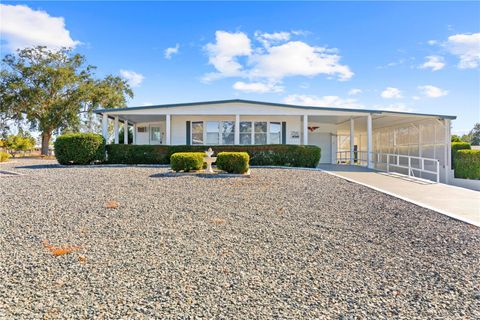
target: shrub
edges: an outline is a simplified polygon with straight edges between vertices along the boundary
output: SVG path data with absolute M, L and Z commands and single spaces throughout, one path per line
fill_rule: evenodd
M 179 153 L 174 153 L 170 158 L 171 169 L 177 172 L 181 171 L 188 172 L 192 170 L 198 170 L 202 169 L 204 160 L 205 154 L 201 152 L 183 152 Z
M 462 150 L 471 149 L 471 145 L 467 142 L 452 142 L 451 145 L 451 158 L 452 168 L 455 168 L 455 158 L 457 151 Z
M 114 164 L 169 164 L 171 154 L 169 150 L 169 146 L 161 145 L 134 145 L 114 144 L 106 145 L 107 157 L 107 162 Z
M 245 152 L 249 154 L 250 158 L 250 165 L 261 166 L 279 166 L 302 167 L 316 167 L 319 162 L 321 155 L 320 147 L 308 145 L 288 145 L 276 144 L 274 145 L 236 145 L 194 146 L 184 145 L 174 146 L 170 146 L 170 152 L 206 151 L 210 146 L 216 153 L 225 152 Z
M 105 140 L 101 135 L 90 133 L 70 133 L 58 137 L 54 144 L 56 160 L 61 164 L 89 164 L 96 161 L 104 161 L 105 155 Z
M 457 150 L 455 157 L 455 177 L 459 178 L 470 179 L 475 179 L 480 180 L 480 150 Z
M 216 164 L 218 168 L 229 173 L 243 174 L 247 172 L 249 168 L 249 162 L 250 158 L 247 152 L 220 152 L 217 156 Z
M 179 145 L 175 146 L 159 145 L 133 145 L 113 144 L 107 146 L 108 163 L 119 164 L 169 164 L 171 155 L 178 152 L 203 152 L 210 147 L 217 153 L 222 152 L 247 152 L 250 157 L 250 165 L 263 166 L 279 166 L 302 167 L 316 167 L 320 159 L 321 153 L 320 148 L 316 146 L 292 145 L 217 145 L 213 146 L 203 145 Z
M 10 154 L 9 154 L 5 152 L 1 152 L 0 150 L 0 162 L 3 162 L 7 160 L 11 157 Z

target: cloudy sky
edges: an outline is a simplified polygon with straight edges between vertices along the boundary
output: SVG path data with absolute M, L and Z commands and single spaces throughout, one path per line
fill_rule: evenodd
M 134 89 L 135 98 L 128 102 L 130 106 L 237 98 L 318 106 L 379 109 L 457 115 L 453 131 L 460 134 L 469 131 L 480 118 L 480 2 L 400 3 L 270 3 L 236 3 L 80 2 L 73 3 L 53 2 L 1 2 L 0 7 L 1 56 L 31 45 L 45 45 L 51 48 L 69 47 L 87 56 L 88 62 L 98 67 L 98 75 L 117 74 L 128 80 Z

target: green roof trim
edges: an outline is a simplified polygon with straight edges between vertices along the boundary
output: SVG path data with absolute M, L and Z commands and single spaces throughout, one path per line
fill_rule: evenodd
M 387 113 L 403 115 L 430 116 L 446 119 L 455 119 L 458 117 L 450 115 L 430 114 L 415 113 L 395 111 L 381 110 L 356 109 L 329 107 L 322 107 L 308 106 L 296 105 L 249 100 L 237 99 L 231 99 L 229 100 L 222 100 L 198 102 L 155 105 L 147 106 L 142 106 L 122 108 L 106 109 L 95 110 L 94 112 L 98 114 L 106 113 L 129 110 L 138 110 L 151 109 L 170 108 L 201 105 L 212 104 L 237 103 L 248 103 L 269 106 L 293 108 L 308 110 L 317 110 L 340 111 L 350 112 L 375 113 Z

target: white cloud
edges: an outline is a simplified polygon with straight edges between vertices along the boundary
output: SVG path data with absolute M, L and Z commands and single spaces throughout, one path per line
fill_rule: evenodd
M 445 45 L 451 54 L 456 55 L 460 60 L 458 66 L 459 68 L 464 69 L 476 68 L 480 66 L 480 33 L 473 34 L 458 34 L 448 37 L 448 40 Z
M 435 45 L 439 42 L 436 40 L 429 40 L 427 43 L 430 45 Z
M 247 78 L 252 81 L 259 82 L 280 83 L 285 77 L 294 76 L 303 76 L 312 77 L 321 74 L 332 76 L 337 76 L 339 80 L 348 80 L 354 75 L 348 66 L 340 64 L 340 57 L 335 49 L 312 46 L 304 42 L 289 40 L 296 33 L 290 32 L 263 33 L 255 32 L 255 39 L 263 45 L 259 46 L 252 46 L 252 42 L 246 34 L 241 32 L 231 33 L 223 31 L 216 31 L 216 43 L 209 43 L 205 47 L 209 57 L 209 63 L 214 66 L 217 72 L 206 74 L 202 79 L 209 81 L 225 77 L 236 77 Z M 243 61 L 238 58 L 247 57 Z
M 180 45 L 178 43 L 174 46 L 176 47 L 170 47 L 166 49 L 165 48 L 164 55 L 166 59 L 171 59 L 171 57 L 179 52 Z
M 124 69 L 120 70 L 120 76 L 128 81 L 131 86 L 133 87 L 137 87 L 143 82 L 144 78 L 144 76 L 143 75 L 133 71 L 129 70 L 122 70 Z
M 216 42 L 207 44 L 205 48 L 209 56 L 209 63 L 213 65 L 218 72 L 205 75 L 204 80 L 209 81 L 217 79 L 222 77 L 241 76 L 243 67 L 237 60 L 237 57 L 250 55 L 252 51 L 251 46 L 251 42 L 247 35 L 241 32 L 231 33 L 223 31 L 216 31 Z
M 289 95 L 282 100 L 287 104 L 300 105 L 311 106 L 324 107 L 341 108 L 362 109 L 383 110 L 388 111 L 407 112 L 411 112 L 414 110 L 402 103 L 398 103 L 386 105 L 381 105 L 367 106 L 359 102 L 355 99 L 350 99 L 352 98 L 345 99 L 338 96 L 323 96 L 319 97 L 314 95 Z
M 401 98 L 401 91 L 397 88 L 392 87 L 388 87 L 381 93 L 381 97 L 386 99 Z
M 288 32 L 284 32 L 266 33 L 262 33 L 257 31 L 254 35 L 256 39 L 266 47 L 268 47 L 272 44 L 276 43 L 285 42 L 289 40 L 292 33 Z
M 354 99 L 345 99 L 338 96 L 323 96 L 319 97 L 314 95 L 300 95 L 292 94 L 294 95 L 289 95 L 283 99 L 284 103 L 295 105 L 300 105 L 322 107 L 327 107 L 348 108 L 357 109 L 365 107 Z
M 348 95 L 355 95 L 359 94 L 363 92 L 362 90 L 357 88 L 352 88 L 354 89 L 349 90 Z
M 42 45 L 54 50 L 62 47 L 73 48 L 81 42 L 72 39 L 69 32 L 65 26 L 65 22 L 63 17 L 52 17 L 47 12 L 33 10 L 27 6 L 23 5 L 8 5 L 0 4 L 0 31 L 2 38 L 6 43 L 6 47 L 10 50 L 22 49 L 28 47 Z
M 437 71 L 443 69 L 445 65 L 444 58 L 440 56 L 427 56 L 425 57 L 426 61 L 419 67 L 422 69 L 426 69 L 430 68 L 433 71 Z
M 256 79 L 260 77 L 279 80 L 285 77 L 292 76 L 315 76 L 320 74 L 337 75 L 340 80 L 348 80 L 353 76 L 353 72 L 345 65 L 339 64 L 340 56 L 336 54 L 326 53 L 327 49 L 320 47 L 314 47 L 300 41 L 291 41 L 280 45 L 267 48 L 265 53 L 255 54 L 251 56 L 250 63 L 254 65 L 249 74 Z
M 419 86 L 418 88 L 424 96 L 431 98 L 436 98 L 444 96 L 448 94 L 448 91 L 442 89 L 431 85 L 425 85 L 423 86 Z
M 256 82 L 246 83 L 241 81 L 237 81 L 233 86 L 234 89 L 239 91 L 257 93 L 278 92 L 283 92 L 284 88 L 281 86 L 277 85 L 274 83 L 266 83 Z

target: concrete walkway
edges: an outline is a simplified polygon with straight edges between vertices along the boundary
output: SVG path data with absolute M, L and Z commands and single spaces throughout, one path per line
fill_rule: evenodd
M 433 210 L 451 217 L 480 227 L 480 192 L 430 181 L 412 178 L 403 175 L 392 173 L 388 173 L 372 170 L 358 166 L 320 164 L 319 169 L 334 175 L 366 186 L 402 199 L 426 208 Z

